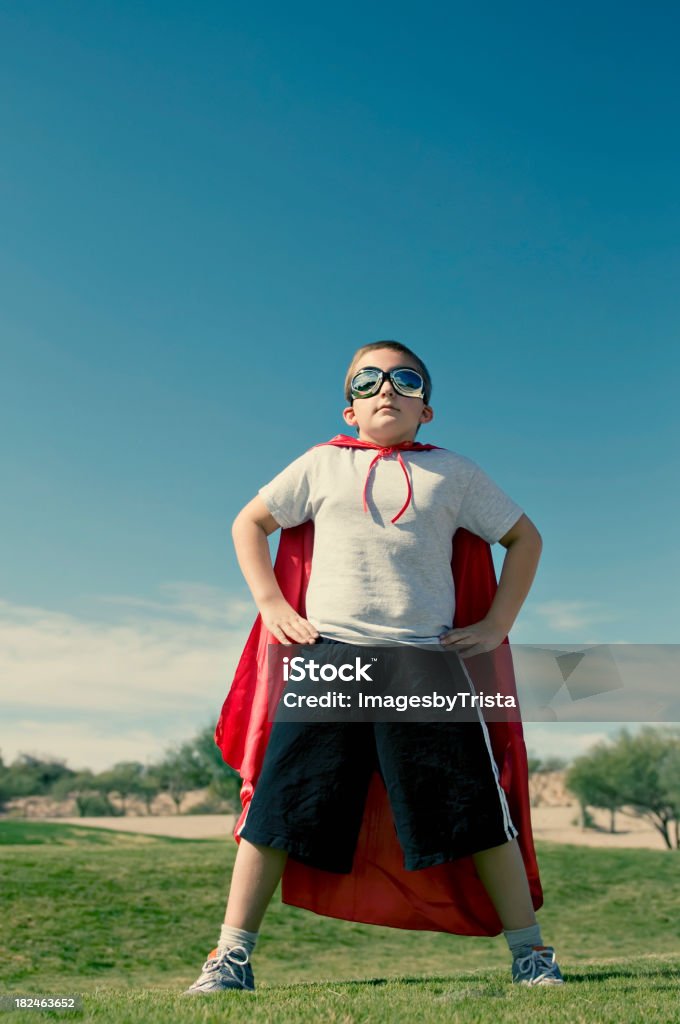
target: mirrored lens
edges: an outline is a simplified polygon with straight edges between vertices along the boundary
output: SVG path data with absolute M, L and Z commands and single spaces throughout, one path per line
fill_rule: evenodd
M 395 387 L 401 394 L 408 395 L 421 394 L 424 389 L 424 382 L 422 376 L 415 370 L 408 368 L 403 368 L 392 372 L 391 377 Z
M 353 394 L 360 397 L 370 395 L 376 387 L 382 376 L 381 371 L 373 368 L 365 368 L 360 371 L 352 378 L 351 385 L 351 390 Z

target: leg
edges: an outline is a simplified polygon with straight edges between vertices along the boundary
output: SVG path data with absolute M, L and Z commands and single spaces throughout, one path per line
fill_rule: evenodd
M 252 932 L 258 931 L 268 905 L 281 878 L 288 855 L 286 851 L 253 844 L 242 838 L 240 842 L 233 870 L 225 918 L 225 924 Z
M 473 854 L 473 859 L 479 876 L 502 922 L 506 939 L 513 955 L 512 982 L 530 986 L 561 985 L 563 979 L 555 958 L 554 949 L 543 945 L 532 902 L 527 878 L 521 853 L 516 838 L 508 843 Z
M 242 838 L 239 845 L 233 871 L 223 929 L 220 943 L 204 963 L 200 976 L 183 994 L 192 996 L 207 994 L 231 989 L 254 991 L 255 983 L 250 962 L 260 924 L 282 874 L 288 855 L 285 851 L 252 844 Z
M 479 876 L 500 918 L 505 930 L 521 929 L 536 924 L 536 917 L 534 911 L 524 864 L 517 838 L 506 843 L 474 854 L 473 859 Z

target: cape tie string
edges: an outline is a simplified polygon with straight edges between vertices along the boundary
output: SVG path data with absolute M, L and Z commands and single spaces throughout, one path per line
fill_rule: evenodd
M 396 451 L 397 455 L 397 461 L 401 467 L 407 483 L 407 495 L 405 503 L 397 514 L 391 519 L 391 523 L 396 523 L 406 510 L 411 502 L 412 496 L 412 489 L 409 475 L 405 464 L 398 446 L 389 446 L 391 447 L 379 448 L 377 453 L 369 465 L 364 484 L 362 495 L 362 499 L 364 512 L 368 512 L 367 497 L 366 499 L 368 485 L 372 471 L 380 459 L 392 454 Z
M 406 441 L 392 446 L 382 447 L 376 444 L 346 435 L 339 434 L 328 441 L 316 446 L 331 445 L 353 449 L 364 449 L 373 450 L 377 452 L 369 465 L 364 484 L 362 496 L 363 509 L 366 513 L 368 509 L 366 495 L 371 473 L 380 459 L 396 452 L 398 461 L 401 467 L 407 483 L 407 495 L 405 503 L 397 514 L 390 520 L 393 524 L 397 522 L 412 502 L 412 488 L 410 478 L 400 451 L 425 451 L 437 449 L 438 446 L 411 441 Z

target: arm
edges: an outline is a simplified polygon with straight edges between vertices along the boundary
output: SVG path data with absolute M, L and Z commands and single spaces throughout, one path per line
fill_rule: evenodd
M 485 619 L 467 627 L 447 631 L 441 638 L 442 646 L 455 648 L 460 654 L 468 657 L 495 649 L 502 642 L 509 632 L 529 591 L 535 575 L 542 548 L 542 539 L 534 524 L 526 515 L 522 515 L 509 531 L 499 541 L 507 550 L 496 594 Z
M 262 498 L 257 496 L 243 508 L 234 521 L 232 528 L 232 535 L 240 568 L 250 589 L 265 626 L 282 644 L 299 643 L 313 643 L 318 636 L 318 632 L 307 620 L 300 616 L 284 598 L 274 574 L 267 537 L 280 526 L 269 512 Z

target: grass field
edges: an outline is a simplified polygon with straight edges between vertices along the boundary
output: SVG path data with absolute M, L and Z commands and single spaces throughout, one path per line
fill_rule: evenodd
M 640 850 L 610 851 L 552 845 L 538 846 L 542 875 L 548 901 L 540 916 L 545 939 L 555 945 L 569 983 L 561 990 L 521 990 L 509 985 L 508 955 L 503 938 L 484 939 L 371 927 L 319 917 L 273 901 L 254 958 L 258 994 L 227 993 L 210 999 L 184 1000 L 178 994 L 195 978 L 206 954 L 216 943 L 235 846 L 231 841 L 188 841 L 41 823 L 0 822 L 0 935 L 3 952 L 0 979 L 3 993 L 84 994 L 85 1017 L 113 1022 L 243 1020 L 256 1022 L 463 1021 L 485 1022 L 539 1020 L 543 1022 L 680 1021 L 680 859 L 673 853 Z M 16 1011 L 7 1021 L 35 1020 L 35 1013 Z

